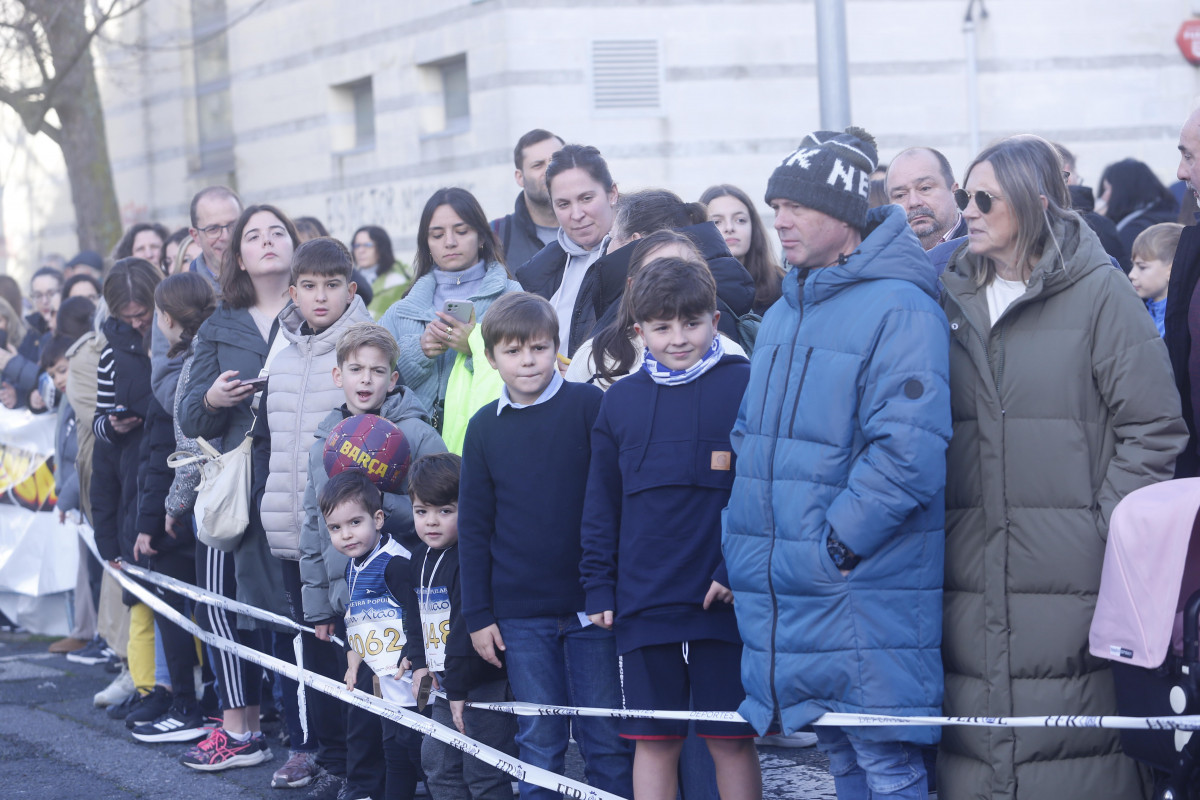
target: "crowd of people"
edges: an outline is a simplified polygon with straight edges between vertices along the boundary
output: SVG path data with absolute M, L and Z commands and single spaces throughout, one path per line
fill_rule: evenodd
M 469 190 L 441 188 L 424 204 L 411 268 L 398 260 L 385 230 L 365 224 L 343 245 L 320 224 L 213 185 L 194 195 L 187 229 L 132 225 L 107 261 L 91 251 L 33 273 L 27 300 L 12 279 L 0 279 L 0 403 L 57 416 L 57 509 L 88 521 L 104 561 L 140 565 L 313 628 L 303 639 L 304 667 L 396 702 L 532 764 L 562 774 L 569 739 L 576 741 L 592 787 L 634 799 L 762 798 L 756 736 L 811 737 L 827 756 L 839 798 L 1033 798 L 1146 796 L 1152 780 L 1109 732 L 919 726 L 811 726 L 823 713 L 1002 716 L 1115 713 L 1112 674 L 1087 648 L 1110 513 L 1124 495 L 1153 482 L 1198 474 L 1200 256 L 1192 222 L 1200 176 L 1200 111 L 1182 128 L 1179 196 L 1132 158 L 1105 168 L 1096 194 L 1080 183 L 1070 151 L 1030 134 L 1001 139 L 978 154 L 958 181 L 942 153 L 915 145 L 881 167 L 874 138 L 861 128 L 810 133 L 765 179 L 779 250 L 748 193 L 731 184 L 714 184 L 692 203 L 664 188 L 621 193 L 600 150 L 533 129 L 513 149 L 518 194 L 512 214 L 491 221 Z M 50 651 L 120 671 L 94 701 L 143 743 L 192 742 L 179 761 L 207 772 L 272 760 L 260 719 L 277 708 L 290 751 L 270 780 L 314 800 L 411 798 L 420 780 L 435 799 L 512 797 L 508 776 L 451 747 L 319 692 L 300 705 L 295 682 L 210 647 L 121 590 L 81 546 L 72 632 Z M 244 455 L 250 469 L 249 522 L 232 540 L 214 541 L 196 516 L 198 465 L 213 452 Z M 377 470 L 332 469 L 325 442 L 365 417 L 402 433 L 411 462 L 403 486 L 382 481 Z M 291 633 L 244 615 L 159 592 L 207 631 L 296 663 Z M 746 723 L 510 715 L 465 704 L 514 700 L 554 706 L 740 712 Z M 557 793 L 521 781 L 522 798 L 550 798 Z

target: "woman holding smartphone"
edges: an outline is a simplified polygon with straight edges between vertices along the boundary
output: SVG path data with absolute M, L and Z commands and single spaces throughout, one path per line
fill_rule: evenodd
M 248 206 L 235 222 L 221 268 L 221 303 L 196 333 L 190 374 L 178 406 L 178 427 L 187 438 L 203 437 L 227 453 L 240 445 L 254 423 L 253 396 L 262 387 L 255 382 L 266 361 L 278 328 L 277 316 L 287 304 L 292 255 L 300 240 L 293 224 L 287 216 L 271 205 Z M 223 707 L 222 725 L 180 759 L 186 766 L 205 771 L 252 765 L 272 758 L 260 728 L 261 668 L 221 651 L 210 651 Z M 290 615 L 284 596 L 282 563 L 270 553 L 258 514 L 252 510 L 250 523 L 235 552 L 226 553 L 197 542 L 196 567 L 198 586 L 282 616 Z M 236 615 L 206 604 L 197 610 L 196 619 L 203 628 L 262 649 L 259 630 L 238 630 Z
M 399 370 L 402 382 L 417 394 L 433 417 L 434 427 L 440 431 L 447 383 L 458 352 L 472 357 L 469 335 L 490 304 L 506 291 L 521 291 L 521 285 L 508 274 L 497 242 L 486 217 L 476 198 L 464 188 L 443 188 L 434 193 L 424 207 L 418 227 L 414 282 L 406 294 L 386 311 L 380 322 L 395 338 L 400 348 Z
M 96 404 L 91 426 L 95 436 L 89 492 L 96 547 L 102 559 L 114 564 L 120 560 L 147 566 L 147 558 L 141 558 L 136 544 L 138 532 L 138 468 L 142 458 L 143 423 L 149 413 L 151 369 L 149 350 L 149 335 L 153 319 L 155 289 L 162 276 L 157 267 L 144 259 L 133 257 L 116 261 L 106 278 L 102 292 L 110 313 L 101 328 L 107 342 L 100 354 L 96 374 Z M 127 658 L 129 672 L 137 693 L 119 707 L 126 714 L 150 694 L 155 684 L 155 655 L 154 618 L 150 609 L 125 592 L 124 599 L 130 610 Z

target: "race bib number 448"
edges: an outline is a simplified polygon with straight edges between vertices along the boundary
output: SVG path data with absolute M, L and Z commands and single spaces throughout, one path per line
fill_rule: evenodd
M 415 590 L 418 594 L 420 612 L 426 658 L 429 669 L 435 672 L 443 672 L 445 668 L 445 655 L 450 626 L 450 612 L 451 608 L 447 590 L 443 585 Z

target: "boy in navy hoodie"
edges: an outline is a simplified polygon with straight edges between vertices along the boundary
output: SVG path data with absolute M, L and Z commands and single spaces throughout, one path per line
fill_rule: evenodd
M 495 667 L 506 666 L 514 698 L 531 703 L 616 708 L 621 700 L 613 633 L 590 623 L 584 615 L 584 596 L 579 582 L 580 534 L 590 452 L 590 434 L 603 394 L 598 388 L 585 384 L 564 382 L 555 365 L 559 341 L 557 314 L 546 299 L 515 291 L 498 298 L 481 321 L 486 355 L 505 383 L 500 399 L 483 406 L 470 420 L 465 439 L 459 497 L 459 549 L 463 615 L 476 652 Z M 573 722 L 589 785 L 625 797 L 632 796 L 630 751 L 617 734 L 615 719 L 580 717 Z M 521 716 L 517 740 L 522 761 L 562 774 L 569 735 L 569 718 Z M 521 782 L 522 800 L 558 798 L 559 793 Z
M 607 390 L 592 435 L 592 454 L 584 513 L 582 575 L 588 618 L 599 627 L 614 629 L 622 664 L 621 681 L 625 708 L 669 710 L 735 711 L 745 696 L 740 680 L 741 644 L 721 552 L 721 513 L 729 499 L 734 473 L 730 435 L 749 376 L 749 362 L 742 356 L 726 355 L 717 332 L 716 284 L 706 265 L 669 257 L 649 263 L 635 278 L 624 298 L 647 349 L 642 369 Z M 623 720 L 620 735 L 636 741 L 633 781 L 637 800 L 676 798 L 678 758 L 689 728 L 685 721 Z M 748 724 L 700 721 L 695 728 L 712 753 L 720 796 L 725 800 L 761 799 L 761 776 L 751 728 Z
M 433 721 L 454 727 L 471 738 L 502 751 L 512 753 L 517 724 L 515 715 L 465 707 L 465 701 L 500 702 L 511 700 L 506 672 L 484 661 L 474 650 L 462 616 L 458 555 L 458 502 L 461 459 L 451 452 L 425 456 L 412 464 L 408 476 L 414 523 L 422 542 L 412 553 L 410 583 L 413 588 L 405 600 L 407 641 L 404 653 L 411 665 L 413 696 L 418 695 L 422 679 L 432 674 L 432 684 L 445 690 L 447 701 L 439 698 L 433 705 Z M 422 743 L 421 759 L 430 795 L 435 800 L 466 798 L 473 800 L 512 800 L 510 776 L 450 745 L 430 737 Z

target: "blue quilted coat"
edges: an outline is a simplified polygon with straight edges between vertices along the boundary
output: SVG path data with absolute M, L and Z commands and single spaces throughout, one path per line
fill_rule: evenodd
M 906 715 L 940 715 L 944 682 L 940 655 L 943 579 L 945 454 L 951 431 L 948 379 L 948 324 L 937 303 L 937 277 L 899 207 L 887 206 L 870 212 L 866 238 L 846 263 L 802 273 L 794 268 L 783 280 L 783 298 L 766 313 L 753 354 L 751 377 L 733 434 L 738 471 L 724 521 L 723 545 L 744 649 L 741 677 L 748 696 L 738 711 L 761 733 L 777 718 L 790 733 L 830 711 Z M 938 728 L 858 727 L 855 735 L 875 741 L 937 742 Z M 844 578 L 825 550 L 831 531 L 863 560 Z

